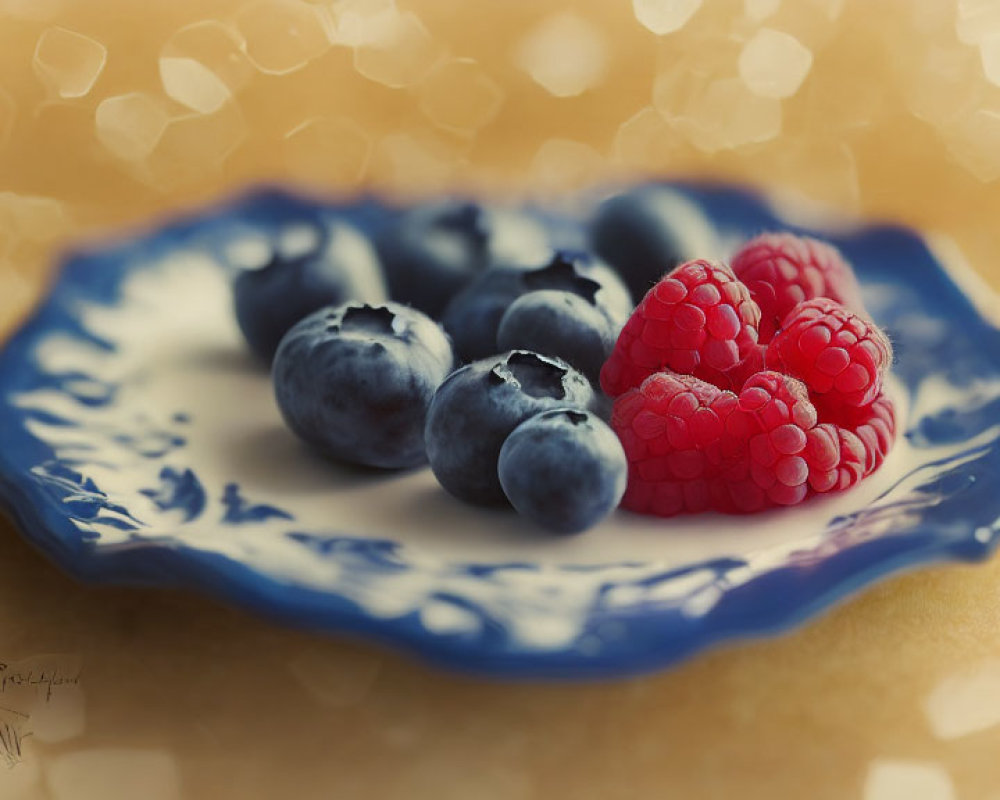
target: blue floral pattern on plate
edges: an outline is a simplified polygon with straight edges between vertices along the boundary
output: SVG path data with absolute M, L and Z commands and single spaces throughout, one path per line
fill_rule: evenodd
M 990 317 L 991 295 L 961 266 L 942 242 L 933 250 L 915 234 L 893 226 L 823 232 L 855 263 L 870 310 L 896 343 L 895 392 L 904 433 L 883 470 L 864 486 L 843 496 L 743 521 L 714 516 L 663 523 L 621 513 L 583 537 L 555 540 L 527 529 L 512 513 L 467 509 L 436 488 L 426 469 L 397 476 L 361 474 L 321 461 L 294 442 L 277 421 L 266 374 L 243 353 L 229 310 L 227 252 L 251 260 L 279 240 L 286 227 L 344 216 L 369 231 L 395 213 L 368 199 L 346 209 L 265 189 L 210 212 L 69 259 L 44 303 L 0 353 L 0 497 L 28 539 L 67 571 L 86 580 L 194 587 L 294 624 L 318 629 L 359 633 L 401 646 L 445 666 L 495 675 L 574 678 L 620 675 L 660 668 L 716 642 L 784 630 L 863 586 L 900 569 L 948 559 L 976 560 L 993 552 L 1000 524 L 1000 332 Z M 725 187 L 679 186 L 708 215 L 728 242 L 789 224 L 755 194 Z

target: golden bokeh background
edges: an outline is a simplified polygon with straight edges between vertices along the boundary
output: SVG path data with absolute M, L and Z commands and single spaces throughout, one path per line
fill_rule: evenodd
M 623 178 L 655 175 L 741 181 L 792 197 L 801 213 L 894 220 L 953 237 L 987 281 L 1000 286 L 1000 4 L 991 0 L 496 0 L 320 0 L 0 0 L 0 332 L 25 315 L 62 249 L 74 243 L 134 229 L 265 180 L 321 192 L 425 194 L 451 190 L 556 197 Z M 0 662 L 60 651 L 83 659 L 82 681 L 27 745 L 23 764 L 0 771 L 3 798 L 270 798 L 543 800 L 617 798 L 757 798 L 998 800 L 1000 793 L 1000 568 L 996 565 L 936 568 L 889 582 L 789 636 L 709 653 L 666 674 L 596 686 L 509 686 L 441 674 L 395 654 L 287 631 L 195 598 L 76 586 L 43 562 L 3 523 L 0 539 Z
M 797 189 L 842 213 L 894 219 L 954 233 L 975 261 L 990 259 L 1000 190 L 1000 13 L 990 0 L 646 0 L 627 2 L 526 2 L 231 0 L 132 3 L 125 0 L 1 0 L 0 22 L 0 251 L 14 269 L 35 263 L 78 232 L 108 231 L 214 198 L 249 183 L 277 179 L 328 192 L 362 188 L 427 193 L 452 188 L 557 194 L 628 174 L 712 177 Z M 741 78 L 756 73 L 758 91 L 774 75 L 781 98 L 756 95 Z

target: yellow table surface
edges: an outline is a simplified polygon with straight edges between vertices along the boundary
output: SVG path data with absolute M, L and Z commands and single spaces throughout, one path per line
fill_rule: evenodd
M 1000 28 L 996 3 L 889 0 L 719 0 L 634 4 L 660 35 L 639 24 L 628 2 L 403 2 L 325 2 L 216 0 L 0 0 L 0 327 L 10 330 L 40 294 L 56 254 L 68 243 L 127 229 L 265 178 L 334 190 L 433 191 L 462 186 L 484 191 L 559 193 L 623 174 L 705 175 L 800 191 L 842 214 L 896 220 L 953 236 L 970 261 L 994 287 L 1000 286 L 1000 87 L 1000 47 L 985 35 Z M 197 596 L 78 585 L 35 553 L 6 521 L 0 526 L 0 797 L 70 799 L 268 798 L 546 800 L 616 798 L 812 798 L 880 800 L 1000 800 L 1000 562 L 940 566 L 887 580 L 794 631 L 770 640 L 730 644 L 657 675 L 590 685 L 509 684 L 457 677 L 372 646 L 286 630 Z M 808 73 L 791 98 L 762 101 L 738 85 L 740 54 L 763 27 L 790 34 L 814 55 Z M 169 97 L 157 71 L 160 54 L 191 57 L 225 79 Z M 735 118 L 703 103 L 720 79 L 734 94 Z M 18 756 L 6 723 L 30 706 L 31 724 Z M 47 682 L 21 686 L 10 676 L 44 674 Z M 693 14 L 677 31 L 665 32 L 686 10 Z M 748 135 L 745 115 L 766 120 Z

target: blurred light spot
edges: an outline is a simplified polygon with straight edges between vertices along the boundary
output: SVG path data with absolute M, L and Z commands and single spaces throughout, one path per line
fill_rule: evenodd
M 235 18 L 236 28 L 246 41 L 246 51 L 252 63 L 263 73 L 281 75 L 296 71 L 324 53 L 331 46 L 316 8 L 299 0 L 259 0 L 242 7 Z
M 284 160 L 292 176 L 304 182 L 326 184 L 331 187 L 348 187 L 356 185 L 362 178 L 368 165 L 372 144 L 369 134 L 353 120 L 345 117 L 335 116 L 309 118 L 284 135 Z
M 927 697 L 924 704 L 924 710 L 934 735 L 940 739 L 955 739 L 1000 725 L 1000 660 L 993 659 L 979 664 L 947 677 L 938 684 Z
M 525 35 L 515 49 L 515 63 L 548 92 L 558 97 L 568 97 L 578 95 L 598 84 L 604 77 L 607 64 L 607 46 L 603 33 L 592 23 L 576 14 L 566 12 L 548 16 Z
M 702 4 L 702 0 L 633 0 L 633 11 L 638 21 L 645 27 L 657 35 L 664 35 L 681 29 L 699 9 Z
M 147 93 L 134 92 L 105 98 L 97 107 L 95 117 L 97 137 L 104 147 L 114 155 L 125 160 L 141 160 L 152 152 L 169 122 L 169 116 L 161 103 Z
M 975 45 L 992 38 L 1000 36 L 1000 4 L 994 0 L 958 0 L 956 8 L 955 30 L 958 37 L 963 43 Z
M 426 77 L 419 90 L 419 101 L 422 112 L 433 122 L 441 127 L 463 133 L 474 132 L 486 125 L 496 116 L 503 102 L 504 90 L 472 59 L 462 58 L 447 61 L 440 64 Z
M 107 56 L 107 50 L 103 44 L 85 35 L 59 27 L 54 27 L 44 31 L 38 39 L 34 53 L 33 66 L 36 74 L 52 92 L 62 98 L 77 98 L 88 94 L 103 70 Z
M 367 36 L 357 36 L 363 41 L 355 46 L 354 57 L 354 68 L 364 77 L 392 88 L 403 88 L 419 83 L 434 65 L 440 56 L 440 49 L 417 16 L 411 12 L 400 13 L 389 12 L 370 19 Z
M 929 762 L 877 759 L 870 764 L 863 791 L 863 800 L 955 800 L 955 792 L 949 775 L 941 765 Z
M 792 36 L 780 31 L 762 28 L 743 47 L 738 62 L 740 76 L 751 91 L 763 97 L 786 98 L 795 94 L 810 71 L 813 60 L 812 52 Z
M 751 20 L 758 23 L 763 21 L 777 12 L 781 5 L 781 0 L 744 0 L 744 14 Z
M 160 76 L 166 94 L 179 103 L 201 113 L 210 113 L 221 107 L 230 97 L 230 90 L 213 72 L 196 60 L 189 58 L 163 57 L 159 63 Z

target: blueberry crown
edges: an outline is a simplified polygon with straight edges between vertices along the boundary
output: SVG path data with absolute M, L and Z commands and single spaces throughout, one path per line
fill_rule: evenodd
M 349 306 L 340 313 L 331 313 L 327 318 L 328 322 L 327 331 L 334 332 L 338 331 L 390 335 L 399 335 L 405 330 L 405 326 L 396 313 L 384 306 L 374 306 L 367 304 Z
M 567 368 L 554 361 L 528 351 L 514 351 L 505 361 L 498 364 L 489 373 L 489 381 L 494 384 L 511 383 L 520 388 L 524 393 L 536 398 L 549 397 L 562 400 L 566 394 L 563 378 L 567 375 Z
M 592 305 L 596 305 L 596 294 L 602 287 L 600 283 L 581 274 L 579 263 L 566 253 L 560 252 L 544 267 L 526 272 L 523 279 L 525 286 L 530 290 L 557 290 L 568 291 L 581 297 Z

